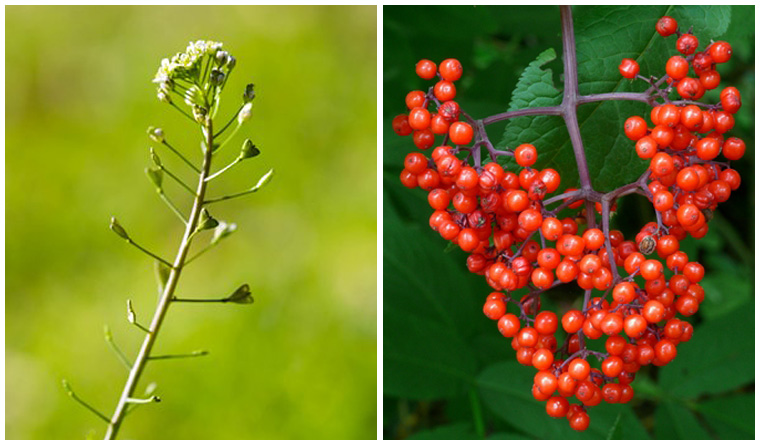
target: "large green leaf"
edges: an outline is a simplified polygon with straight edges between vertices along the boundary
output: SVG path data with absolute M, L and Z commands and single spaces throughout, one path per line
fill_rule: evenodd
M 463 393 L 476 373 L 476 359 L 466 340 L 474 331 L 479 320 L 470 290 L 456 277 L 461 267 L 448 255 L 444 255 L 429 234 L 401 222 L 386 197 L 384 201 L 385 222 L 384 227 L 384 390 L 385 394 L 420 399 L 443 398 Z
M 667 440 L 680 439 L 702 440 L 711 438 L 691 411 L 683 405 L 669 400 L 663 400 L 658 405 L 655 412 L 655 436 L 659 439 Z
M 545 439 L 606 439 L 620 414 L 619 426 L 622 436 L 631 439 L 648 439 L 648 435 L 628 405 L 606 405 L 598 408 L 590 408 L 591 424 L 586 432 L 577 432 L 571 429 L 566 419 L 555 419 L 548 416 L 545 410 L 545 402 L 538 402 L 533 398 L 530 390 L 535 370 L 521 365 L 516 362 L 504 362 L 486 368 L 477 378 L 477 384 L 485 404 L 497 416 L 519 431 Z
M 581 94 L 606 93 L 616 91 L 644 91 L 647 86 L 641 79 L 631 82 L 621 78 L 617 68 L 622 58 L 633 58 L 639 61 L 642 75 L 661 75 L 664 70 L 664 63 L 673 51 L 674 39 L 664 39 L 655 32 L 655 24 L 662 15 L 669 14 L 681 20 L 682 27 L 692 25 L 704 43 L 724 32 L 730 20 L 730 7 L 667 7 L 596 6 L 575 8 L 576 49 L 578 65 L 579 89 Z M 646 168 L 647 164 L 636 156 L 632 142 L 625 137 L 622 130 L 623 122 L 632 115 L 648 115 L 648 106 L 634 102 L 611 101 L 584 105 L 578 108 L 578 116 L 589 172 L 596 190 L 605 191 L 635 180 Z M 555 168 L 563 176 L 562 188 L 576 186 L 578 179 L 577 167 L 568 134 L 560 118 L 549 116 L 514 118 L 508 125 L 499 146 L 513 148 L 521 143 L 534 143 L 539 153 L 535 168 Z M 541 67 L 554 58 L 554 50 L 547 50 L 526 68 L 513 93 L 509 110 L 560 104 L 562 86 L 554 84 L 552 72 Z M 514 161 L 509 161 L 509 167 L 515 168 Z
M 715 398 L 699 403 L 696 408 L 715 433 L 719 439 L 730 440 L 743 440 L 755 438 L 755 393 L 745 393 Z
M 660 370 L 660 384 L 671 395 L 683 398 L 695 398 L 704 394 L 717 394 L 744 385 L 754 380 L 754 305 L 750 303 L 720 318 L 708 321 L 694 330 L 692 342 L 678 344 L 678 356 L 670 363 Z

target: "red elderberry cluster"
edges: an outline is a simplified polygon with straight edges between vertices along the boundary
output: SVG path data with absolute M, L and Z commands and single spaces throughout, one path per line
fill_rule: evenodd
M 415 70 L 423 80 L 440 79 L 427 91 L 412 91 L 405 97 L 409 113 L 395 116 L 392 127 L 400 136 L 412 135 L 418 150 L 433 148 L 436 135 L 444 135 L 444 143 L 436 147 L 429 158 L 419 151 L 407 154 L 400 178 L 405 187 L 425 189 L 433 212 L 429 220 L 431 229 L 469 254 L 466 268 L 483 276 L 494 291 L 487 296 L 482 311 L 510 341 L 519 363 L 536 368 L 532 396 L 546 403 L 546 413 L 552 417 L 566 417 L 574 430 L 584 431 L 590 423 L 587 408 L 602 403 L 628 403 L 634 394 L 630 384 L 642 365 L 664 366 L 676 357 L 678 344 L 690 340 L 694 331 L 690 322 L 676 318 L 695 315 L 705 295 L 700 283 L 706 270 L 679 249 L 679 242 L 689 235 L 697 239 L 706 235 L 712 211 L 740 186 L 740 175 L 728 165 L 743 156 L 746 144 L 736 137 L 723 138 L 734 125 L 733 115 L 741 107 L 741 96 L 735 87 L 724 88 L 715 106 L 692 102 L 721 82 L 715 66 L 730 59 L 732 49 L 727 42 L 714 42 L 698 53 L 698 39 L 690 33 L 680 34 L 676 20 L 664 16 L 655 27 L 663 37 L 678 33 L 676 48 L 683 56 L 672 56 L 665 64 L 666 75 L 659 79 L 641 77 L 637 61 L 624 58 L 619 69 L 624 78 L 644 80 L 651 84 L 646 101 L 652 105 L 651 126 L 640 116 L 629 117 L 624 126 L 626 136 L 636 142 L 635 150 L 642 159 L 650 159 L 650 167 L 638 181 L 606 194 L 583 194 L 575 188 L 548 199 L 560 186 L 560 173 L 550 168 L 539 170 L 531 168 L 537 158 L 537 147 L 527 143 L 506 151 L 495 150 L 482 129 L 483 121 L 473 121 L 453 100 L 456 94 L 454 82 L 462 76 L 462 65 L 455 59 L 446 59 L 438 67 L 430 60 L 420 60 Z M 646 224 L 631 241 L 618 230 L 609 230 L 609 214 L 616 198 L 631 193 L 644 194 L 652 203 L 658 220 Z M 572 282 L 585 291 L 582 308 L 569 310 L 560 317 L 552 311 L 541 311 L 541 295 L 546 289 Z M 495 162 L 495 155 L 512 155 L 521 168 L 518 172 L 507 171 L 497 162 L 480 163 L 479 148 L 484 144 Z M 584 341 L 606 336 L 604 351 L 590 351 Z M 575 217 L 557 218 L 560 209 L 578 209 Z M 560 327 L 567 334 L 560 348 L 555 335 Z M 671 102 L 668 95 L 674 88 L 684 100 Z M 528 290 L 521 299 L 513 298 L 512 291 Z M 602 230 L 595 227 L 597 213 L 602 215 Z M 591 290 L 605 291 L 602 297 L 591 298 Z M 515 305 L 515 313 L 508 312 L 508 303 Z M 547 206 L 556 202 L 562 203 L 550 211 Z M 583 230 L 578 225 L 593 219 Z M 456 155 L 469 153 L 464 161 Z M 721 155 L 729 162 L 715 161 Z

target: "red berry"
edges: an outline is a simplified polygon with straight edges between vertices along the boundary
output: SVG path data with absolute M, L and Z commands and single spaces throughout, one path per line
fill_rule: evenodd
M 453 100 L 456 96 L 456 88 L 452 82 L 445 80 L 441 80 L 435 84 L 433 91 L 434 94 L 437 99 L 443 102 Z
M 535 320 L 534 327 L 539 334 L 549 335 L 554 334 L 557 329 L 558 325 L 558 320 L 557 316 L 554 312 L 548 311 L 543 311 L 536 316 Z
M 464 122 L 455 122 L 450 126 L 449 131 L 449 135 L 452 142 L 457 145 L 465 145 L 469 144 L 472 140 L 473 136 L 473 129 L 468 123 Z
M 704 87 L 698 80 L 694 78 L 686 77 L 678 82 L 676 89 L 680 96 L 684 99 L 693 100 L 701 98 L 705 91 Z
M 680 80 L 684 78 L 688 75 L 689 68 L 689 64 L 686 59 L 680 56 L 675 55 L 668 60 L 666 64 L 666 74 L 675 80 Z
M 569 333 L 573 334 L 579 331 L 582 327 L 585 320 L 583 313 L 579 310 L 574 309 L 567 312 L 563 315 L 562 320 L 562 325 L 564 330 Z
M 449 81 L 453 82 L 458 80 L 462 77 L 463 68 L 460 62 L 456 59 L 451 58 L 445 60 L 440 63 L 439 67 L 439 71 L 443 79 Z
M 709 53 L 715 63 L 724 63 L 728 61 L 731 57 L 732 51 L 731 45 L 727 42 L 723 41 L 717 41 L 710 46 Z
M 459 118 L 460 108 L 457 102 L 453 101 L 446 101 L 442 103 L 438 110 L 439 114 L 448 122 L 456 122 Z
M 424 172 L 428 165 L 428 161 L 426 157 L 422 154 L 417 152 L 413 152 L 408 154 L 405 158 L 404 163 L 404 168 L 411 173 L 415 175 L 418 175 Z
M 516 315 L 507 313 L 500 318 L 497 324 L 497 326 L 501 334 L 505 337 L 513 337 L 519 332 L 520 328 L 520 321 Z
M 565 397 L 555 396 L 549 398 L 546 405 L 546 411 L 548 415 L 552 417 L 557 418 L 565 417 L 569 410 L 569 403 Z
M 568 371 L 571 377 L 579 381 L 585 380 L 590 373 L 591 369 L 589 363 L 585 360 L 581 358 L 574 358 L 568 365 Z
M 430 114 L 427 109 L 420 107 L 415 107 L 410 111 L 409 116 L 409 124 L 413 130 L 423 130 L 427 129 L 430 125 L 431 118 Z
M 744 141 L 736 137 L 732 137 L 725 140 L 723 144 L 722 151 L 725 158 L 731 160 L 736 160 L 740 159 L 744 155 L 746 147 Z
M 669 36 L 673 34 L 677 31 L 677 21 L 671 17 L 667 16 L 663 16 L 663 17 L 659 19 L 656 25 L 656 29 L 659 34 L 664 37 Z
M 415 90 L 408 93 L 405 100 L 406 105 L 408 109 L 412 109 L 418 107 L 424 107 L 426 103 L 426 96 L 424 92 L 420 90 Z
M 695 52 L 695 51 L 698 46 L 698 39 L 692 34 L 683 34 L 678 39 L 676 43 L 676 49 L 680 52 L 685 55 L 689 55 Z
M 414 143 L 417 148 L 421 150 L 425 150 L 431 148 L 434 144 L 435 140 L 435 136 L 433 132 L 429 129 L 414 131 L 413 138 Z
M 416 74 L 420 77 L 426 80 L 429 80 L 434 78 L 436 74 L 436 64 L 432 61 L 425 59 L 421 59 L 416 65 Z
M 514 151 L 515 159 L 518 164 L 523 167 L 527 167 L 532 166 L 535 162 L 537 158 L 537 151 L 535 147 L 531 144 L 520 144 Z
M 588 414 L 585 412 L 579 412 L 569 419 L 570 426 L 573 430 L 580 431 L 584 431 L 589 427 L 590 421 Z
M 640 139 L 646 135 L 647 131 L 647 125 L 644 119 L 638 116 L 632 116 L 627 119 L 624 125 L 625 134 L 630 140 L 636 141 Z
M 626 58 L 621 61 L 619 66 L 619 70 L 621 75 L 625 78 L 630 79 L 634 79 L 638 75 L 640 68 L 638 63 L 634 59 Z
M 488 299 L 484 305 L 483 310 L 485 315 L 489 318 L 493 320 L 498 320 L 505 315 L 506 307 L 505 303 L 501 300 L 492 299 Z
M 392 127 L 395 133 L 400 136 L 406 136 L 412 133 L 413 130 L 409 124 L 408 117 L 405 113 L 395 116 L 392 122 Z

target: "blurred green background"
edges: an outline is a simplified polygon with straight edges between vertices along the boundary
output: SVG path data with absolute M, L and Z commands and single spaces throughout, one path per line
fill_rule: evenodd
M 183 50 L 191 39 L 221 40 L 239 62 L 226 87 L 220 117 L 236 111 L 245 83 L 257 84 L 253 117 L 215 165 L 224 165 L 237 155 L 239 144 L 249 135 L 263 154 L 234 168 L 211 186 L 211 196 L 248 189 L 270 166 L 277 171 L 273 180 L 261 193 L 213 206 L 215 217 L 238 224 L 239 231 L 185 270 L 177 294 L 186 298 L 224 297 L 242 283 L 249 282 L 256 302 L 253 306 L 177 305 L 171 307 L 154 352 L 178 353 L 207 348 L 210 356 L 150 363 L 138 390 L 155 381 L 163 403 L 139 408 L 126 419 L 119 438 L 225 439 L 230 438 L 376 438 L 376 7 L 7 7 L 6 13 L 6 435 L 10 439 L 70 439 L 103 434 L 105 424 L 64 395 L 59 382 L 65 377 L 81 397 L 111 415 L 127 374 L 103 340 L 103 324 L 108 324 L 125 353 L 133 358 L 143 335 L 125 321 L 125 300 L 132 297 L 139 320 L 147 322 L 154 309 L 156 288 L 151 261 L 108 231 L 108 219 L 114 214 L 135 239 L 168 258 L 175 254 L 183 228 L 155 194 L 142 169 L 149 164 L 147 126 L 162 126 L 168 139 L 194 160 L 200 160 L 198 131 L 170 107 L 158 102 L 151 82 L 161 59 Z M 163 161 L 181 175 L 189 171 L 162 147 L 156 147 Z M 190 204 L 179 188 L 168 191 L 184 209 Z
M 468 272 L 465 265 L 467 255 L 430 230 L 427 191 L 403 188 L 399 180 L 405 154 L 416 151 L 410 137 L 398 137 L 390 124 L 395 115 L 407 112 L 403 99 L 409 91 L 433 85 L 415 76 L 414 64 L 423 57 L 437 62 L 450 57 L 458 58 L 464 66 L 464 76 L 456 83 L 458 104 L 475 119 L 506 111 L 516 85 L 527 66 L 550 47 L 559 55 L 546 65 L 556 86 L 562 84 L 560 13 L 556 6 L 388 6 L 384 8 L 383 101 L 383 258 L 384 388 L 383 437 L 419 439 L 618 439 L 754 439 L 755 287 L 754 283 L 755 209 L 755 14 L 753 6 L 618 6 L 611 7 L 583 6 L 573 7 L 579 62 L 587 64 L 578 69 L 582 92 L 643 91 L 643 83 L 622 80 L 616 67 L 624 56 L 639 59 L 643 74 L 664 72 L 664 53 L 674 54 L 675 37 L 663 39 L 653 31 L 657 18 L 667 14 L 677 18 L 685 29 L 693 24 L 704 48 L 707 36 L 729 41 L 734 49 L 732 60 L 720 66 L 721 86 L 735 85 L 742 93 L 743 104 L 730 135 L 742 138 L 748 146 L 744 158 L 731 164 L 742 176 L 742 185 L 716 212 L 707 237 L 682 241 L 681 249 L 705 265 L 705 300 L 690 321 L 695 327 L 693 339 L 678 348 L 678 358 L 665 368 L 643 367 L 632 384 L 637 396 L 628 405 L 602 405 L 590 409 L 591 425 L 585 433 L 572 432 L 565 420 L 546 416 L 544 404 L 534 400 L 530 392 L 534 370 L 517 364 L 514 351 L 482 311 L 485 296 L 491 291 L 482 277 Z M 645 168 L 638 164 L 616 162 L 608 153 L 632 151 L 632 143 L 622 135 L 623 120 L 598 123 L 605 118 L 650 113 L 646 105 L 615 102 L 608 117 L 594 103 L 580 107 L 581 129 L 590 164 L 601 163 L 601 174 L 592 178 L 597 185 L 602 174 L 624 171 L 637 177 Z M 634 195 L 622 198 L 612 224 L 630 238 L 647 222 L 654 220 L 651 204 Z M 542 299 L 542 308 L 557 311 L 580 306 L 578 287 L 561 286 Z M 541 152 L 558 149 L 556 134 L 539 146 L 538 168 L 551 167 L 563 172 L 575 169 L 574 161 L 563 164 Z M 507 122 L 487 127 L 492 141 L 499 144 Z M 715 102 L 719 89 L 706 94 L 705 101 Z M 564 172 L 561 188 L 574 186 Z M 519 129 L 529 126 L 514 119 L 510 123 Z

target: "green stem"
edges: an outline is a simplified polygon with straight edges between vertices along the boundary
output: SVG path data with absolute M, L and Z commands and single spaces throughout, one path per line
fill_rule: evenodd
M 222 129 L 214 135 L 215 138 L 219 137 L 233 122 L 235 122 L 240 112 L 245 105 L 246 104 L 242 104 L 237 111 Z
M 175 302 L 194 303 L 224 303 L 228 302 L 228 298 L 216 299 L 188 299 L 174 298 L 171 300 Z
M 186 219 L 182 214 L 180 211 L 168 197 L 162 192 L 164 191 L 159 191 L 159 195 L 161 198 L 167 205 L 175 214 L 175 215 L 179 217 L 181 221 L 185 224 L 187 223 Z
M 212 180 L 220 175 L 230 168 L 239 163 L 242 159 L 240 156 L 233 161 L 229 164 L 221 169 L 215 173 L 206 178 L 207 182 Z
M 172 106 L 176 109 L 182 114 L 193 122 L 196 122 L 196 120 L 186 112 L 178 106 L 172 101 L 170 104 Z
M 195 195 L 195 191 L 183 181 L 178 177 L 165 168 L 165 166 L 159 164 L 159 168 L 163 171 L 189 192 L 190 194 L 194 196 Z
M 249 190 L 242 192 L 230 195 L 226 195 L 218 198 L 214 198 L 206 200 L 204 203 L 207 204 L 218 202 L 226 200 L 235 198 L 249 194 L 254 193 L 258 191 L 258 189 L 252 189 L 254 190 Z
M 216 245 L 217 244 L 209 244 L 188 259 L 185 263 L 185 266 L 189 264 L 204 253 Z
M 127 241 L 129 244 L 135 247 L 144 253 L 150 256 L 166 265 L 172 268 L 172 264 L 155 254 L 149 251 L 141 246 L 135 242 L 130 238 L 128 238 Z
M 76 401 L 89 410 L 94 414 L 103 420 L 107 423 L 111 422 L 104 414 L 100 413 L 97 409 L 90 405 L 86 402 L 78 397 L 75 393 L 71 392 L 70 391 L 69 396 L 71 397 Z
M 209 147 L 204 154 L 203 166 L 199 175 L 197 189 L 188 222 L 173 265 L 169 264 L 171 270 L 152 320 L 137 357 L 128 377 L 106 432 L 105 439 L 114 439 L 117 435 L 129 405 L 129 400 L 133 395 L 142 373 L 145 368 L 176 289 L 191 243 L 191 239 L 200 218 L 207 186 L 205 179 L 211 168 L 213 140 L 213 123 L 209 119 L 207 131 L 206 147 Z
M 474 422 L 477 436 L 481 439 L 485 439 L 485 425 L 481 406 L 479 397 L 477 393 L 477 389 L 473 385 L 469 391 L 469 395 Z
M 112 336 L 107 329 L 106 336 L 106 341 L 111 348 L 115 354 L 126 368 L 129 372 L 133 366 L 129 360 L 121 350 L 116 344 Z
M 199 357 L 203 356 L 208 355 L 208 351 L 202 350 L 200 351 L 195 351 L 191 353 L 187 354 L 160 355 L 156 356 L 150 356 L 148 360 L 176 359 L 181 358 L 188 358 Z
M 184 156 L 176 149 L 167 142 L 163 140 L 162 144 L 166 146 L 181 159 L 191 168 L 197 173 L 200 173 L 200 170 L 190 161 Z

